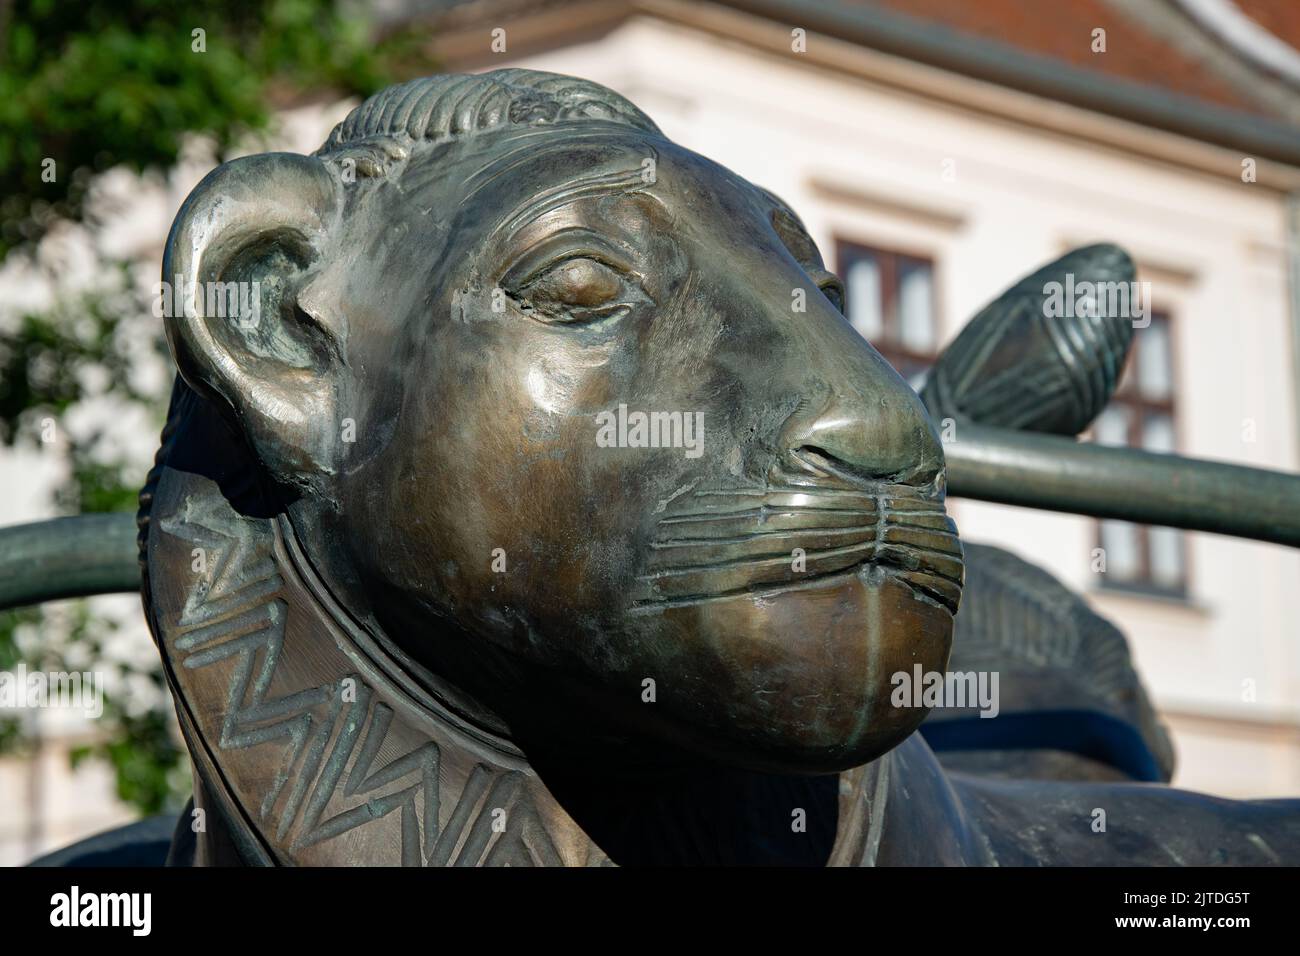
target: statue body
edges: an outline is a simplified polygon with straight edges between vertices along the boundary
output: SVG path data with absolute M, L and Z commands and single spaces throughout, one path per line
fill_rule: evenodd
M 968 556 L 944 507 L 943 451 L 926 405 L 842 317 L 843 290 L 793 212 L 777 198 L 668 140 L 631 104 L 600 86 L 565 77 L 509 69 L 472 77 L 434 77 L 384 91 L 354 111 L 314 157 L 267 153 L 217 168 L 185 202 L 169 238 L 163 273 L 196 298 L 165 321 L 180 375 L 140 517 L 146 605 L 196 767 L 196 803 L 209 825 L 178 829 L 177 862 L 270 864 L 543 865 L 722 862 L 830 865 L 1282 862 L 1300 855 L 1300 813 L 1288 802 L 1233 803 L 1133 782 L 1124 767 L 1050 748 L 938 758 L 917 731 L 928 710 L 891 701 L 893 674 L 944 671 L 974 612 L 959 614 Z M 1120 641 L 1100 690 L 1064 666 L 1044 623 L 1009 584 L 1020 571 L 992 571 L 965 601 L 1020 603 L 997 619 L 1031 627 L 1002 647 L 997 626 L 970 631 L 968 645 L 1020 674 L 1009 702 L 1031 715 L 1045 694 L 1092 700 L 1167 779 L 1167 749 Z M 254 315 L 211 315 L 201 296 L 210 283 L 244 283 L 256 296 Z M 930 405 L 960 404 L 964 376 Z M 1021 660 L 1012 645 L 1046 648 Z

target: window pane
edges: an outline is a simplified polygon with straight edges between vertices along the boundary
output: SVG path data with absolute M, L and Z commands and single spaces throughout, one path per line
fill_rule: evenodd
M 877 340 L 883 333 L 883 323 L 881 311 L 881 270 L 876 260 L 867 254 L 853 259 L 846 270 L 845 280 L 850 322 L 861 335 L 869 340 Z
M 1098 443 L 1115 446 L 1134 445 L 1151 452 L 1165 454 L 1176 452 L 1175 414 L 1167 410 L 1175 402 L 1169 317 L 1156 313 L 1147 328 L 1137 330 L 1122 386 L 1094 425 L 1094 438 Z M 1124 584 L 1182 594 L 1186 586 L 1186 569 L 1184 563 L 1184 535 L 1176 529 L 1158 528 L 1107 520 L 1099 523 L 1102 547 L 1106 549 L 1108 572 L 1102 583 Z
M 1096 442 L 1103 445 L 1120 446 L 1127 446 L 1129 442 L 1129 430 L 1132 412 L 1129 408 L 1121 405 L 1113 405 L 1106 407 L 1094 423 L 1094 434 Z
M 936 345 L 933 313 L 932 270 L 928 263 L 905 259 L 899 261 L 898 314 L 901 344 L 910 351 L 923 353 L 932 351 Z
M 1145 419 L 1142 435 L 1142 446 L 1145 450 L 1161 453 L 1171 453 L 1175 451 L 1175 438 L 1173 421 L 1170 416 L 1163 414 L 1150 414 Z
M 1105 520 L 1101 522 L 1101 544 L 1105 552 L 1106 574 L 1120 580 L 1132 580 L 1140 576 L 1139 527 L 1123 521 Z
M 1154 584 L 1171 589 L 1180 589 L 1183 585 L 1184 575 L 1181 534 L 1176 530 L 1168 528 L 1150 528 L 1149 533 L 1151 576 Z
M 1147 328 L 1136 330 L 1136 354 L 1138 385 L 1143 396 L 1156 400 L 1168 399 L 1172 392 L 1172 361 L 1167 323 L 1154 321 Z

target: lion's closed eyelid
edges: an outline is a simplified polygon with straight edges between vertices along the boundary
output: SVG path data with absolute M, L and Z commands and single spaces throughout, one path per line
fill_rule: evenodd
M 516 292 L 558 264 L 571 259 L 588 258 L 626 273 L 634 272 L 629 258 L 623 250 L 590 229 L 575 227 L 556 232 L 531 246 L 517 257 L 502 277 L 501 284 L 508 292 Z

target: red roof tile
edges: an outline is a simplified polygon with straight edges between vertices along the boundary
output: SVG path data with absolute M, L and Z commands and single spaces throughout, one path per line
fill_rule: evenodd
M 1030 53 L 1065 61 L 1072 65 L 1237 110 L 1268 115 L 1272 113 L 1152 31 L 1101 0 L 1071 0 L 1067 3 L 1038 3 L 1021 0 L 859 0 L 875 6 L 962 32 L 1002 42 Z M 1278 17 L 1288 17 L 1300 26 L 1300 2 L 1296 0 L 1242 0 L 1245 5 L 1276 8 Z M 1106 53 L 1092 53 L 1092 31 L 1099 27 L 1106 30 Z
M 1250 18 L 1296 49 L 1300 49 L 1300 3 L 1295 0 L 1235 0 L 1237 7 Z

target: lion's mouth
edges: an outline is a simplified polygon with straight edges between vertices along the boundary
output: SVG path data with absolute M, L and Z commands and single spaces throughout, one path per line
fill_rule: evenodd
M 909 586 L 919 596 L 956 614 L 963 581 L 962 550 L 956 527 L 940 501 L 908 486 L 890 485 L 850 489 L 792 482 L 787 486 L 692 491 L 668 502 L 655 527 L 645 572 L 639 576 L 635 605 L 641 608 L 702 602 L 747 593 L 824 586 L 829 579 L 859 572 L 865 566 L 877 568 Z

